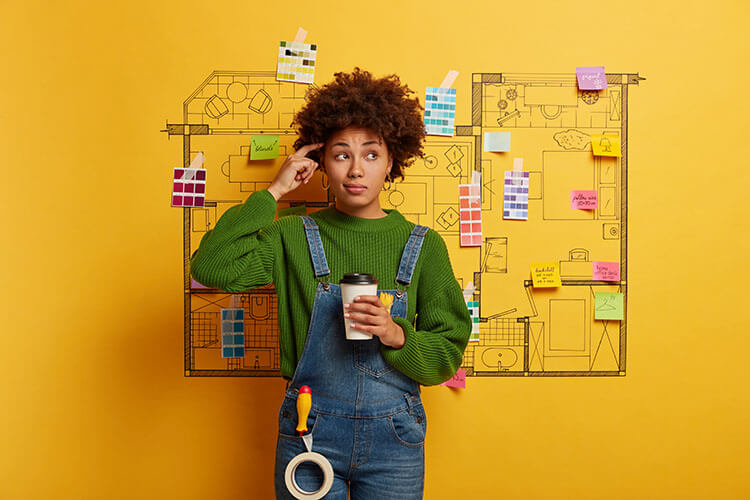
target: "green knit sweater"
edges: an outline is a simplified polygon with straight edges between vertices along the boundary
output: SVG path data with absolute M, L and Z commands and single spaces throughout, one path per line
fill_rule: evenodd
M 299 217 L 283 217 L 274 221 L 277 205 L 270 192 L 263 190 L 251 194 L 246 201 L 227 210 L 212 229 L 205 234 L 191 259 L 191 274 L 199 283 L 231 292 L 239 292 L 273 283 L 277 292 L 281 374 L 290 380 L 302 354 L 318 282 L 315 277 L 302 221 Z M 471 320 L 459 285 L 455 278 L 444 241 L 437 232 L 430 230 L 426 235 L 411 283 L 407 289 L 408 303 L 407 319 L 393 318 L 405 331 L 405 344 L 400 350 L 382 346 L 384 359 L 401 372 L 424 385 L 438 384 L 450 378 L 460 365 L 471 330 Z M 320 227 L 320 233 L 330 272 L 329 282 L 338 283 L 344 274 L 353 272 L 370 273 L 377 277 L 380 289 L 396 289 L 395 281 L 402 251 L 414 226 L 395 210 L 386 210 L 387 216 L 377 219 L 366 219 L 349 216 L 330 207 L 310 215 Z

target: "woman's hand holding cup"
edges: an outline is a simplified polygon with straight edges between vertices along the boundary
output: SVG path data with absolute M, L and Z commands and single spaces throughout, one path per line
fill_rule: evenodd
M 319 164 L 306 156 L 309 152 L 323 147 L 325 143 L 317 143 L 303 146 L 296 152 L 288 156 L 282 165 L 271 184 L 267 189 L 274 197 L 277 201 L 283 196 L 299 187 L 300 185 L 309 181 Z
M 399 349 L 405 344 L 405 335 L 402 327 L 394 322 L 388 310 L 377 295 L 361 295 L 354 298 L 351 303 L 345 303 L 344 307 L 346 311 L 345 318 L 351 321 L 351 327 L 377 336 L 384 345 L 394 348 Z

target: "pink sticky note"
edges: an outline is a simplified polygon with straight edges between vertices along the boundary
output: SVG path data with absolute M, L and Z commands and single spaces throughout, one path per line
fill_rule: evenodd
M 464 369 L 458 369 L 456 373 L 452 378 L 445 382 L 441 384 L 443 386 L 466 389 L 466 373 Z
M 571 209 L 593 210 L 598 208 L 597 190 L 573 190 L 571 193 Z
M 593 261 L 593 280 L 598 281 L 620 281 L 620 267 L 618 262 L 603 262 Z
M 578 86 L 579 90 L 599 90 L 608 88 L 604 66 L 597 66 L 595 67 L 577 67 L 576 71 Z

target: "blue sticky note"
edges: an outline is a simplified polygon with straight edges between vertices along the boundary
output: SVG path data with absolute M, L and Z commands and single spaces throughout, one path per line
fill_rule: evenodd
M 484 152 L 510 152 L 511 140 L 510 132 L 484 132 Z

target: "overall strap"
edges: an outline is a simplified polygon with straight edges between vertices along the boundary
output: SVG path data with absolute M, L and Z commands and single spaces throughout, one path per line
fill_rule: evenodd
M 304 223 L 306 236 L 316 278 L 319 278 L 330 274 L 317 223 L 310 216 L 301 216 Z
M 406 286 L 410 284 L 412 277 L 421 249 L 425 235 L 429 228 L 425 226 L 416 225 L 412 231 L 402 254 L 396 279 L 396 283 Z

